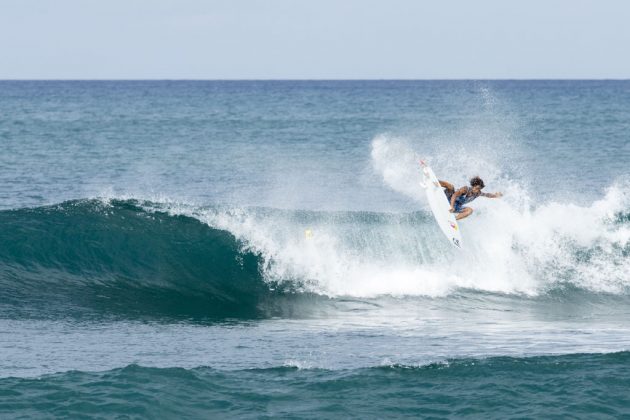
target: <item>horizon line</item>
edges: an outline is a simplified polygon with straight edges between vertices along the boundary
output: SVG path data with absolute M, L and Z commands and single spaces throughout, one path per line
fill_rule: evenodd
M 416 81 L 629 81 L 630 77 L 626 78 L 416 78 L 311 78 L 0 78 L 0 82 L 21 81 L 39 82 L 42 81 L 111 81 L 205 81 L 228 82 L 263 82 L 268 81 L 297 82 L 342 81 Z

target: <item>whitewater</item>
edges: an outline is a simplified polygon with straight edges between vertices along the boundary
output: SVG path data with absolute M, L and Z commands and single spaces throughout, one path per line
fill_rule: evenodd
M 483 413 L 499 399 L 507 404 L 493 408 L 498 418 L 520 412 L 526 402 L 541 416 L 567 403 L 586 413 L 628 414 L 626 362 L 630 345 L 630 231 L 628 82 L 577 81 L 497 82 L 0 82 L 0 136 L 3 146 L 0 163 L 0 379 L 0 414 L 79 416 L 103 414 L 88 403 L 69 407 L 55 397 L 65 392 L 115 407 L 108 415 L 201 416 L 234 407 L 233 415 L 256 417 L 256 413 L 310 417 L 435 413 L 441 416 Z M 475 213 L 460 223 L 465 245 L 460 251 L 451 246 L 436 226 L 422 191 L 419 158 L 427 159 L 439 177 L 462 187 L 473 174 L 483 177 L 488 192 L 502 191 L 502 199 L 478 199 L 470 204 Z M 327 407 L 313 401 L 334 401 L 339 389 L 347 390 L 349 400 Z M 117 387 L 130 382 L 136 400 L 118 394 Z M 28 402 L 39 394 L 51 397 L 47 405 L 33 407 Z M 155 383 L 167 383 L 183 393 L 153 388 Z M 188 397 L 192 402 L 188 412 L 177 403 Z

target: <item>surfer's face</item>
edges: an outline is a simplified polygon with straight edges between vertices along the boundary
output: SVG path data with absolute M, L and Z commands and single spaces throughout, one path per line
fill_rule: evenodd
M 472 191 L 475 195 L 476 194 L 480 193 L 482 189 L 479 185 L 476 185 L 472 187 Z

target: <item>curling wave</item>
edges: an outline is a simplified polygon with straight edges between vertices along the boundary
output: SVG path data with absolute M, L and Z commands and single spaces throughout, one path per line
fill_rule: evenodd
M 0 212 L 0 306 L 6 314 L 13 316 L 17 313 L 61 310 L 65 314 L 87 308 L 129 314 L 174 314 L 184 316 L 256 316 L 260 303 L 272 293 L 263 280 L 259 271 L 260 257 L 252 252 L 242 252 L 238 242 L 230 232 L 209 227 L 192 218 L 147 212 L 132 201 L 79 200 L 53 206 Z

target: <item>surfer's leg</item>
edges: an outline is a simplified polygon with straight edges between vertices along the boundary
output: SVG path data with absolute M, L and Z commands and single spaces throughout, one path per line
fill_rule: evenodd
M 468 207 L 464 207 L 456 216 L 456 220 L 460 220 L 467 217 L 471 214 L 473 213 L 473 209 Z
M 439 179 L 439 183 L 444 189 L 445 187 L 445 193 L 449 194 L 447 195 L 452 195 L 454 192 L 454 185 L 446 181 L 440 180 Z
M 444 189 L 444 193 L 446 197 L 450 204 L 450 202 L 451 198 L 454 193 L 454 186 L 446 181 L 438 180 L 439 182 L 439 186 L 443 187 Z

